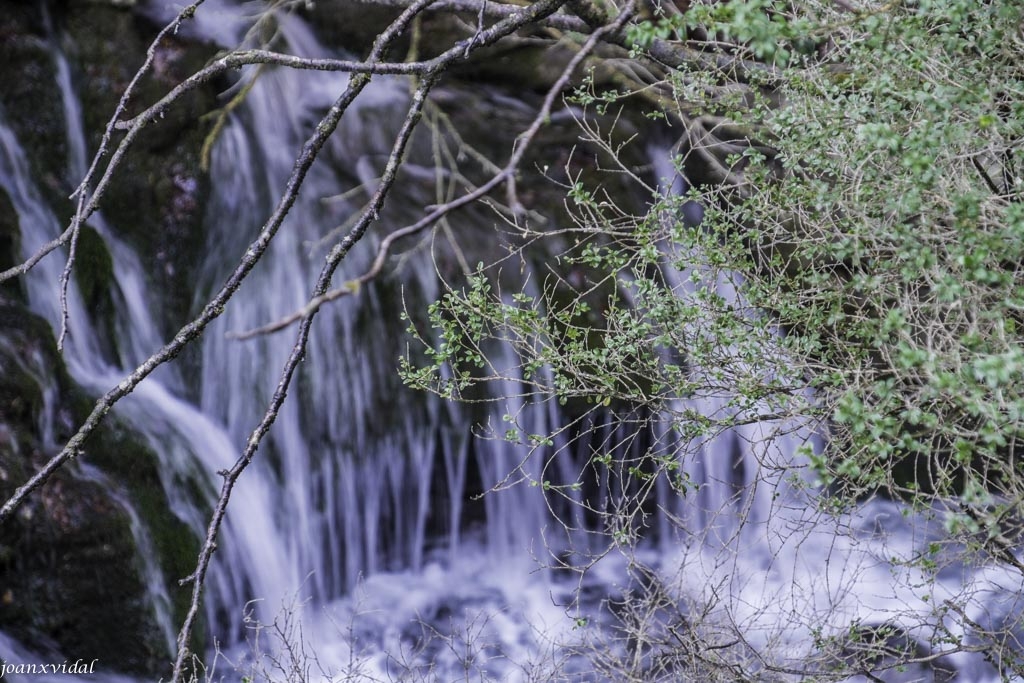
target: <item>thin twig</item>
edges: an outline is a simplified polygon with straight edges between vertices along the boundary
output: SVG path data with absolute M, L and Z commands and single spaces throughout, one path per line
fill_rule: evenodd
M 332 248 L 318 278 L 313 295 L 318 296 L 327 291 L 334 273 L 355 244 L 361 240 L 369 226 L 376 221 L 398 173 L 408 141 L 419 122 L 429 92 L 443 72 L 454 62 L 467 57 L 478 48 L 489 44 L 557 10 L 565 0 L 542 0 L 536 4 L 482 32 L 471 41 L 463 41 L 445 53 L 434 70 L 424 75 L 412 101 L 372 200 L 348 235 Z M 206 575 L 235 483 L 251 462 L 263 439 L 275 421 L 285 399 L 296 369 L 305 356 L 310 329 L 316 312 L 301 321 L 297 339 L 285 364 L 277 387 L 260 422 L 250 435 L 245 448 L 233 467 L 224 473 L 224 481 L 198 558 L 189 610 L 178 637 L 178 650 L 171 683 L 182 683 L 188 655 L 188 646 L 197 616 Z M 417 14 L 434 0 L 420 0 L 402 14 L 375 42 L 369 61 L 373 61 L 382 56 L 386 48 Z M 336 127 L 347 105 L 341 108 L 334 107 L 318 126 L 314 136 L 305 148 L 313 158 Z M 362 89 L 370 80 L 369 74 L 361 74 L 350 81 L 343 99 L 355 88 Z M 290 210 L 294 196 L 284 211 Z
M 576 69 L 588 56 L 605 34 L 620 29 L 633 14 L 632 6 L 621 13 L 612 25 L 600 28 L 594 32 L 565 68 L 555 84 L 550 88 L 538 113 L 529 127 L 517 137 L 513 154 L 506 166 L 486 183 L 459 198 L 437 207 L 426 216 L 415 223 L 388 234 L 380 244 L 375 258 L 370 268 L 360 276 L 309 300 L 305 306 L 280 320 L 249 331 L 228 334 L 229 338 L 243 340 L 280 331 L 301 320 L 311 317 L 324 304 L 358 292 L 362 286 L 378 277 L 394 243 L 403 238 L 418 233 L 431 226 L 453 211 L 481 198 L 503 183 L 507 183 L 514 196 L 514 175 L 537 133 L 549 118 L 556 98 L 565 88 Z
M 69 255 L 60 279 L 61 327 L 57 342 L 58 351 L 62 350 L 67 333 L 68 312 L 67 301 L 67 290 L 76 256 L 77 241 L 81 225 L 96 211 L 98 198 L 102 195 L 99 185 L 91 197 L 88 188 L 99 167 L 100 159 L 106 155 L 116 123 L 125 110 L 139 82 L 150 69 L 155 58 L 157 45 L 169 34 L 176 33 L 183 21 L 192 18 L 196 10 L 206 0 L 197 0 L 184 9 L 166 26 L 160 31 L 147 50 L 146 58 L 120 97 L 114 113 L 109 121 L 99 144 L 98 151 L 80 184 L 70 196 L 71 200 L 77 198 L 76 210 L 68 228 L 59 236 L 41 247 L 25 261 L 0 273 L 0 283 L 25 274 L 46 256 L 70 241 Z
M 263 438 L 272 425 L 285 398 L 297 362 L 296 349 L 304 350 L 308 327 L 300 331 L 300 339 L 285 366 L 282 377 L 263 418 L 250 437 L 242 454 L 230 470 L 223 472 L 224 481 L 207 529 L 206 536 L 197 559 L 196 570 L 191 576 L 193 588 L 189 609 L 178 635 L 177 652 L 171 683 L 181 683 L 189 656 L 189 645 L 198 613 L 209 564 L 216 549 L 216 541 L 236 482 L 251 461 Z M 285 194 L 271 218 L 275 232 L 291 209 L 307 171 L 351 104 L 370 82 L 371 74 L 358 74 L 349 81 L 344 92 L 318 124 L 313 134 L 303 147 Z M 386 48 L 418 9 L 410 8 L 397 19 L 386 31 L 379 35 L 369 58 L 371 62 L 382 56 Z M 427 6 L 432 0 L 419 0 L 419 5 Z M 269 244 L 269 238 L 262 247 L 261 254 Z

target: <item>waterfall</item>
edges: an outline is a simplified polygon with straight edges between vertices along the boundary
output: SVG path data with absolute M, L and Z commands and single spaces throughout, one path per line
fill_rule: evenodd
M 484 496 L 480 504 L 466 501 L 498 486 L 515 469 L 537 473 L 517 448 L 500 440 L 476 440 L 470 433 L 476 420 L 466 409 L 400 388 L 395 366 L 404 349 L 401 306 L 423 307 L 439 293 L 434 266 L 422 254 L 412 257 L 395 279 L 322 311 L 306 354 L 310 359 L 257 460 L 236 487 L 205 593 L 206 616 L 218 640 L 227 647 L 246 638 L 245 606 L 256 605 L 254 618 L 269 624 L 294 600 L 345 609 L 357 581 L 395 619 L 487 604 L 494 610 L 523 609 L 556 624 L 561 613 L 550 605 L 542 576 L 529 577 L 531 551 L 543 552 L 544 496 L 538 488 L 519 486 Z M 293 341 L 287 332 L 246 342 L 227 340 L 226 332 L 246 330 L 292 312 L 303 304 L 323 258 L 325 233 L 357 211 L 382 167 L 409 93 L 403 80 L 382 78 L 371 85 L 308 177 L 303 194 L 265 259 L 203 339 L 200 374 L 185 380 L 178 366 L 165 366 L 119 403 L 114 413 L 137 431 L 157 455 L 162 483 L 175 515 L 202 537 L 219 483 L 218 471 L 230 468 L 264 407 Z M 280 192 L 309 124 L 344 86 L 346 76 L 268 69 L 259 76 L 213 147 L 210 172 L 215 184 L 206 217 L 207 259 L 198 266 L 197 306 L 247 246 Z M 89 220 L 112 254 L 117 344 L 104 344 L 73 282 L 69 285 L 66 363 L 75 380 L 95 395 L 107 390 L 163 343 L 155 314 L 160 308 L 138 259 L 98 212 Z M 0 122 L 5 164 L 0 181 L 14 202 L 22 229 L 22 256 L 28 257 L 62 230 L 31 181 L 24 154 L 10 130 Z M 68 176 L 76 181 L 84 175 L 88 149 L 71 70 L 55 37 L 50 43 L 67 124 Z M 64 261 L 51 255 L 27 276 L 30 306 L 58 329 L 62 318 L 56 288 Z M 209 39 L 238 40 L 246 5 L 208 3 L 197 28 Z M 404 186 L 410 206 L 432 197 L 433 166 L 428 140 L 415 141 Z M 278 22 L 284 42 L 299 55 L 324 53 L 306 25 L 283 14 Z M 496 627 L 493 637 L 513 651 L 531 640 L 536 618 Z M 510 409 L 538 433 L 548 430 L 549 408 L 523 403 L 490 410 L 497 416 Z M 152 563 L 146 565 L 160 624 L 169 625 L 166 580 Z M 338 663 L 352 658 L 342 633 L 321 623 L 318 655 L 342 647 Z M 372 234 L 345 265 L 346 273 L 357 274 L 371 261 L 380 236 Z M 126 496 L 111 491 L 131 519 L 139 552 L 152 558 L 142 524 Z M 391 225 L 414 216 L 396 197 Z M 92 481 L 107 481 L 99 470 L 85 469 Z M 501 389 L 516 395 L 514 376 Z M 243 82 L 258 75 L 253 68 L 242 73 Z
M 948 512 L 939 504 L 928 510 L 912 510 L 895 501 L 873 498 L 839 514 L 824 512 L 819 504 L 829 496 L 811 478 L 801 451 L 820 453 L 824 442 L 811 425 L 792 420 L 739 420 L 740 425 L 681 444 L 667 427 L 660 438 L 685 455 L 680 465 L 691 485 L 684 495 L 661 492 L 658 505 L 675 520 L 675 541 L 650 561 L 685 616 L 699 615 L 693 628 L 758 669 L 766 663 L 796 672 L 814 657 L 812 643 L 843 642 L 856 628 L 889 628 L 902 647 L 912 643 L 923 661 L 884 672 L 887 680 L 934 680 L 995 681 L 1001 676 L 981 652 L 956 652 L 939 657 L 944 633 L 969 645 L 979 642 L 976 630 L 1005 628 L 1024 613 L 1022 576 L 1009 566 L 989 563 L 974 568 L 958 560 L 934 574 L 914 562 L 950 539 L 942 526 Z M 668 242 L 662 244 L 662 274 L 668 287 L 682 300 L 690 300 L 700 288 L 710 288 L 737 317 L 750 318 L 765 315 L 743 301 L 743 275 L 706 266 L 708 260 L 698 253 L 680 253 Z M 744 415 L 731 405 L 732 392 L 711 389 L 670 402 L 667 413 L 678 416 L 692 412 L 718 420 Z M 651 161 L 663 191 L 684 197 L 689 187 L 672 165 L 669 150 L 653 148 Z M 778 341 L 782 332 L 769 326 L 756 326 L 760 348 L 783 369 L 788 363 Z M 946 606 L 966 597 L 966 620 L 950 619 Z M 684 204 L 682 221 L 699 230 L 699 210 Z M 743 362 L 730 346 L 722 351 L 727 362 Z M 770 406 L 759 403 L 750 414 L 771 414 Z M 814 402 L 810 389 L 802 389 L 803 401 Z M 691 372 L 699 375 L 707 369 L 693 366 Z M 678 263 L 695 264 L 679 270 Z
M 557 405 L 523 398 L 523 382 L 512 349 L 496 345 L 494 395 L 511 398 L 483 408 L 461 406 L 400 388 L 395 361 L 404 353 L 402 309 L 422 310 L 442 293 L 429 252 L 411 245 L 388 276 L 354 296 L 321 309 L 295 386 L 255 461 L 236 487 L 204 597 L 207 621 L 226 649 L 236 654 L 256 623 L 300 624 L 305 635 L 300 654 L 317 656 L 322 666 L 366 680 L 397 670 L 453 676 L 468 665 L 460 653 L 474 651 L 474 669 L 502 680 L 576 679 L 571 658 L 554 650 L 583 638 L 564 613 L 581 587 L 580 609 L 598 612 L 603 599 L 621 594 L 630 581 L 627 563 L 613 554 L 598 563 L 582 587 L 553 572 L 538 572 L 533 558 L 587 544 L 587 521 L 577 508 L 558 509 L 538 486 L 504 484 L 520 479 L 542 481 L 549 466 L 558 482 L 576 481 L 590 445 L 560 436 L 552 446 L 529 452 L 503 440 L 478 438 L 475 425 L 501 426 L 507 413 L 538 434 L 550 433 L 565 420 Z M 1020 581 L 997 564 L 979 570 L 958 566 L 934 579 L 904 564 L 942 532 L 892 502 L 870 501 L 838 519 L 815 514 L 814 491 L 786 481 L 799 448 L 819 438 L 807 426 L 754 423 L 696 442 L 680 442 L 668 425 L 658 425 L 652 438 L 670 451 L 693 453 L 680 463 L 695 488 L 682 497 L 659 481 L 652 524 L 657 540 L 638 552 L 691 617 L 705 607 L 706 628 L 740 631 L 746 641 L 722 648 L 757 652 L 794 667 L 809 656 L 816 640 L 854 624 L 894 623 L 921 643 L 942 619 L 936 606 L 970 586 L 969 617 L 981 624 L 997 624 L 1020 613 Z M 199 537 L 203 535 L 222 471 L 232 465 L 268 402 L 295 336 L 289 331 L 241 342 L 227 337 L 288 315 L 304 305 L 330 242 L 373 191 L 409 96 L 407 81 L 377 77 L 350 111 L 306 179 L 303 192 L 267 254 L 201 341 L 197 372 L 186 377 L 179 366 L 167 366 L 136 389 L 115 410 L 153 449 L 172 511 Z M 211 152 L 212 193 L 204 220 L 205 243 L 197 269 L 195 308 L 220 284 L 273 208 L 308 129 L 346 84 L 346 75 L 246 67 L 225 99 L 252 83 L 241 106 L 232 111 Z M 98 213 L 91 221 L 114 261 L 117 344 L 104 343 L 72 282 L 65 358 L 74 379 L 95 395 L 106 391 L 162 344 L 158 297 L 149 291 L 139 259 Z M 0 119 L 0 183 L 18 210 L 24 257 L 58 235 L 62 228 L 31 179 L 24 153 L 9 128 Z M 385 228 L 406 224 L 433 197 L 434 166 L 430 141 L 424 132 L 413 141 L 400 187 L 384 214 Z M 71 181 L 83 177 L 88 153 L 71 70 L 55 38 L 51 44 L 66 122 Z M 209 1 L 188 29 L 225 47 L 243 41 L 248 5 Z M 53 255 L 40 262 L 27 279 L 30 305 L 56 329 L 62 320 L 56 288 L 64 262 Z M 282 13 L 276 21 L 283 46 L 302 56 L 330 55 L 301 20 Z M 166 585 L 175 581 L 152 560 L 144 566 L 155 612 L 170 648 L 174 637 Z M 140 557 L 152 559 L 151 542 L 130 501 L 97 469 L 82 466 L 80 476 L 105 483 L 132 522 Z M 730 396 L 709 394 L 677 399 L 667 413 L 717 416 L 728 410 Z M 622 449 L 641 449 L 608 414 L 588 422 L 594 444 L 628 442 Z M 383 233 L 371 231 L 344 264 L 339 280 L 355 277 L 370 264 Z M 950 656 L 961 680 L 986 681 L 997 677 L 977 653 Z M 735 275 L 719 275 L 709 286 L 739 307 Z M 688 273 L 665 267 L 665 279 L 681 296 L 694 286 Z M 565 538 L 548 505 L 571 519 L 580 537 Z M 658 176 L 675 178 L 662 149 L 652 155 Z M 0 633 L 0 649 L 24 657 L 31 651 Z M 601 480 L 593 500 L 614 499 L 614 482 Z M 445 645 L 418 646 L 432 627 Z
M 479 473 L 482 491 L 490 489 L 514 469 L 520 455 L 502 441 L 469 446 L 470 416 L 459 406 L 397 388 L 396 361 L 403 353 L 404 322 L 399 317 L 403 304 L 416 311 L 438 296 L 437 276 L 426 254 L 412 255 L 394 277 L 320 311 L 308 348 L 309 363 L 298 378 L 295 399 L 284 406 L 250 477 L 265 482 L 276 490 L 271 540 L 291 571 L 272 583 L 295 586 L 311 571 L 306 584 L 317 600 L 335 599 L 349 591 L 360 576 L 384 570 L 419 569 L 442 535 L 450 557 L 458 553 L 464 520 L 461 507 L 469 485 L 467 470 Z M 222 424 L 235 443 L 242 443 L 265 406 L 294 340 L 289 331 L 244 342 L 228 339 L 226 333 L 251 329 L 289 314 L 302 306 L 323 260 L 326 234 L 358 211 L 381 170 L 408 97 L 407 83 L 396 78 L 374 81 L 351 110 L 306 179 L 303 192 L 263 262 L 204 338 L 200 404 L 202 411 Z M 260 73 L 237 114 L 232 116 L 214 150 L 210 171 L 216 185 L 206 220 L 209 241 L 199 296 L 220 279 L 250 241 L 282 189 L 308 125 L 345 86 L 345 75 L 268 70 Z M 521 516 L 524 510 L 544 509 L 538 492 L 512 490 L 484 498 L 485 547 L 500 555 L 509 547 L 525 548 L 540 525 Z M 293 17 L 281 16 L 278 28 L 291 51 L 304 56 L 322 56 L 325 52 L 306 26 Z M 391 226 L 414 216 L 402 204 L 429 198 L 433 187 L 409 173 L 385 217 Z M 341 278 L 357 276 L 371 262 L 381 235 L 372 232 L 344 263 Z M 430 163 L 426 140 L 416 139 L 408 157 L 411 165 Z M 247 520 L 256 500 L 237 499 L 232 513 Z M 538 410 L 534 422 L 546 417 Z
M 10 129 L 0 116 L 0 186 L 11 199 L 22 228 L 23 254 L 29 255 L 60 232 L 60 225 L 31 182 L 24 153 Z M 127 514 L 150 593 L 156 620 L 168 647 L 174 647 L 174 630 L 164 576 L 156 558 L 148 531 L 127 497 L 99 471 L 87 465 L 71 468 L 77 478 L 101 483 L 109 491 L 110 499 Z M 116 367 L 105 361 L 76 287 L 71 285 L 68 293 L 69 323 L 71 331 L 65 354 L 69 369 L 78 382 L 98 391 L 106 382 L 119 381 L 120 373 Z M 60 316 L 55 289 L 60 277 L 61 264 L 52 258 L 40 263 L 27 279 L 30 304 L 56 327 Z M 56 441 L 57 384 L 53 368 L 41 358 L 35 358 L 33 365 L 25 368 L 36 380 L 43 391 L 43 404 L 38 428 L 44 448 L 55 450 L 61 446 Z M 20 650 L 13 646 L 4 648 L 4 653 L 12 657 Z M 136 289 L 131 296 L 139 295 L 143 290 Z M 137 416 L 141 420 L 145 420 L 145 414 Z

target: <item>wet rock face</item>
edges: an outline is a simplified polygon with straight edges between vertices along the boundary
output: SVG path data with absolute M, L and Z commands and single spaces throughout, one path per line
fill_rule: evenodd
M 165 675 L 170 655 L 164 632 L 158 627 L 129 516 L 119 499 L 130 500 L 145 526 L 168 584 L 173 611 L 182 614 L 189 593 L 175 581 L 189 573 L 198 549 L 194 536 L 172 513 L 161 486 L 156 458 L 137 437 L 108 417 L 107 424 L 87 441 L 79 461 L 67 464 L 0 527 L 0 630 L 40 652 L 97 662 L 97 667 L 141 675 Z M 69 144 L 53 51 L 58 44 L 67 56 L 76 90 L 80 94 L 91 155 L 124 87 L 144 58 L 145 50 L 157 29 L 112 2 L 71 2 L 50 4 L 50 17 L 43 13 L 43 3 L 8 0 L 0 13 L 0 109 L 24 149 L 34 181 L 60 220 L 67 221 L 73 208 L 67 198 L 76 181 L 68 172 Z M 187 265 L 196 261 L 189 256 L 203 243 L 198 234 L 207 179 L 197 163 L 206 128 L 197 119 L 214 104 L 215 86 L 192 95 L 143 136 L 101 207 L 110 225 L 149 258 L 153 291 L 168 291 L 174 314 L 183 317 L 190 302 Z M 91 410 L 93 400 L 68 377 L 48 323 L 29 311 L 21 281 L 0 282 L 0 501 L 4 501 L 55 454 Z M 84 227 L 74 279 L 88 305 L 100 319 L 112 320 L 110 289 L 112 261 L 101 238 L 90 227 Z M 159 48 L 152 78 L 141 88 L 136 112 L 205 62 L 211 48 L 172 40 Z M 21 262 L 21 226 L 11 199 L 0 189 L 0 271 Z M 98 484 L 87 469 L 96 466 L 110 481 Z
M 226 84 L 222 82 L 192 90 L 166 111 L 158 121 L 145 129 L 115 175 L 100 207 L 107 219 L 143 259 L 149 274 L 149 289 L 164 296 L 169 319 L 164 321 L 167 335 L 178 329 L 189 313 L 194 274 L 188 271 L 204 241 L 201 234 L 204 203 L 209 191 L 209 178 L 201 163 L 202 149 L 213 120 L 206 115 L 218 108 L 217 94 Z M 69 55 L 76 67 L 89 153 L 94 153 L 124 90 L 146 58 L 146 51 L 159 30 L 137 14 L 105 4 L 71 3 L 59 19 L 70 40 Z M 129 104 L 128 115 L 132 117 L 157 101 L 188 76 L 201 68 L 214 53 L 215 47 L 185 41 L 171 35 L 156 46 L 152 69 Z
M 29 498 L 10 520 L 0 526 L 0 623 L 8 634 L 37 650 L 58 652 L 65 658 L 99 659 L 108 666 L 127 672 L 146 673 L 158 670 L 168 656 L 153 616 L 147 588 L 140 575 L 129 517 L 103 486 L 87 479 L 76 465 L 63 468 L 48 484 Z M 77 392 L 63 373 L 49 325 L 17 304 L 0 304 L 0 496 L 5 500 L 55 453 L 51 440 L 67 438 L 77 408 L 56 396 L 74 397 Z
M 70 147 L 53 50 L 59 44 L 71 67 L 71 76 L 81 103 L 88 156 L 94 154 L 122 93 L 146 59 L 146 51 L 159 29 L 118 1 L 71 0 L 53 5 L 46 14 L 43 3 L 11 1 L 0 11 L 0 102 L 8 121 L 28 155 L 34 177 L 60 221 L 68 221 L 74 208 L 68 197 L 80 178 L 71 178 L 68 168 Z M 195 281 L 184 265 L 195 263 L 197 250 L 201 248 L 202 207 L 208 194 L 209 179 L 200 162 L 201 150 L 212 123 L 202 116 L 217 108 L 217 93 L 227 85 L 221 81 L 189 92 L 156 123 L 145 130 L 119 170 L 100 206 L 106 218 L 137 250 L 147 262 L 151 290 L 166 293 L 169 315 L 167 333 L 175 331 L 186 317 L 192 301 L 188 283 Z M 135 115 L 205 64 L 216 48 L 170 37 L 157 46 L 151 74 L 141 82 L 129 106 L 128 116 Z M 0 223 L 0 264 L 9 248 L 4 227 Z
M 68 151 L 63 131 L 64 121 L 56 79 L 56 69 L 47 42 L 45 18 L 41 11 L 42 3 L 28 2 L 5 2 L 0 13 L 0 66 L 0 104 L 8 114 L 9 123 L 25 148 L 40 151 L 29 160 L 43 190 L 51 194 L 67 196 L 66 174 Z
M 0 190 L 0 272 L 9 269 L 17 264 L 20 250 L 20 236 L 14 207 L 7 194 Z M 24 301 L 24 293 L 21 289 L 20 283 L 16 280 L 10 280 L 0 284 L 0 300 L 8 299 L 18 301 Z
M 9 634 L 38 649 L 52 649 L 69 659 L 99 660 L 98 665 L 140 674 L 158 671 L 168 655 L 160 645 L 159 632 L 150 614 L 146 589 L 132 561 L 133 543 L 125 512 L 112 503 L 103 487 L 62 473 L 19 513 L 19 517 L 0 532 L 0 593 L 0 612 Z
M 311 26 L 315 27 L 324 43 L 334 46 L 354 55 L 365 56 L 371 49 L 374 37 L 399 16 L 401 12 L 398 8 L 383 7 L 353 0 L 319 0 L 304 7 L 304 13 Z M 401 54 L 408 49 L 408 41 L 403 36 L 394 43 L 393 54 Z
M 99 484 L 76 461 L 64 466 L 45 486 L 30 496 L 10 520 L 0 525 L 0 625 L 7 634 L 38 651 L 72 659 L 100 660 L 97 666 L 142 675 L 164 674 L 170 655 L 164 635 L 156 621 L 150 587 L 146 584 L 130 518 L 117 496 L 131 501 L 147 530 L 168 584 L 173 610 L 182 614 L 189 591 L 177 587 L 174 579 L 187 575 L 197 551 L 196 539 L 171 513 L 160 483 L 154 455 L 132 434 L 109 419 L 85 444 L 79 461 L 102 470 L 110 481 Z M 5 500 L 53 456 L 84 418 L 92 403 L 68 376 L 57 353 L 49 324 L 16 302 L 0 301 L 0 500 Z

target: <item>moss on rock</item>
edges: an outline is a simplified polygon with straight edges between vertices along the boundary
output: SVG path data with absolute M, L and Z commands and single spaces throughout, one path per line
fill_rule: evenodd
M 181 586 L 178 582 L 193 573 L 200 547 L 199 540 L 186 525 L 172 513 L 164 491 L 159 469 L 159 459 L 149 446 L 127 426 L 114 417 L 87 440 L 83 452 L 83 458 L 109 474 L 125 489 L 136 511 L 147 528 L 159 564 L 165 575 L 175 625 L 181 624 L 188 610 L 192 586 Z M 193 642 L 202 642 L 205 625 L 201 620 Z M 79 411 L 89 410 L 92 406 L 91 399 L 80 403 Z
M 44 650 L 52 649 L 69 658 L 100 659 L 100 666 L 135 674 L 163 673 L 171 654 L 153 613 L 149 586 L 145 581 L 129 517 L 107 485 L 90 479 L 74 461 L 58 471 L 42 489 L 28 498 L 12 519 L 0 527 L 0 622 L 10 635 Z M 71 381 L 56 350 L 53 335 L 47 322 L 16 304 L 0 304 L 0 494 L 5 499 L 48 459 L 91 408 L 92 401 Z M 156 456 L 128 430 L 109 419 L 85 444 L 80 459 L 101 468 L 131 501 L 149 531 L 178 616 L 182 615 L 189 593 L 175 581 L 189 573 L 199 545 L 193 534 L 172 514 L 159 479 Z
M 68 657 L 100 658 L 109 665 L 131 673 L 152 671 L 157 660 L 164 657 L 149 605 L 148 591 L 132 558 L 136 555 L 128 516 L 100 485 L 82 476 L 75 467 L 64 467 L 0 529 L 0 621 L 9 633 L 31 644 L 48 644 Z M 65 395 L 53 336 L 46 322 L 17 305 L 0 305 L 0 448 L 0 493 L 5 499 L 52 455 L 54 428 L 67 417 L 67 408 L 54 397 Z
M 116 310 L 112 293 L 115 284 L 114 263 L 105 241 L 94 229 L 88 226 L 83 226 L 79 233 L 77 244 L 74 271 L 75 282 L 86 310 L 90 311 L 93 323 L 98 329 L 100 342 L 107 357 L 117 357 L 118 336 L 116 332 L 115 319 Z
M 0 187 L 0 271 L 6 270 L 16 265 L 20 259 L 20 234 L 17 213 L 7 193 Z M 0 300 L 9 299 L 16 301 L 24 301 L 25 297 L 20 279 L 13 279 L 0 283 Z
M 56 78 L 56 66 L 48 43 L 41 3 L 6 2 L 0 12 L 0 62 L 9 76 L 0 79 L 0 104 L 6 114 L 5 119 L 29 154 L 30 165 L 48 197 L 67 197 L 68 184 L 65 178 L 68 156 L 63 109 Z
M 210 125 L 202 116 L 216 107 L 216 94 L 220 83 L 194 89 L 166 111 L 162 119 L 145 129 L 115 174 L 100 207 L 107 219 L 140 255 L 149 277 L 148 288 L 163 295 L 169 319 L 163 321 L 165 332 L 175 331 L 185 318 L 191 304 L 191 284 L 195 274 L 189 269 L 199 262 L 197 255 L 202 247 L 202 209 L 209 191 L 209 178 L 200 163 L 200 153 Z M 96 150 L 102 133 L 123 91 L 145 59 L 146 51 L 158 30 L 143 18 L 109 5 L 73 4 L 62 18 L 79 68 L 78 85 L 90 150 Z M 172 36 L 159 43 L 151 72 L 142 82 L 130 108 L 132 115 L 161 98 L 171 88 L 204 65 L 215 52 L 215 47 L 186 41 Z

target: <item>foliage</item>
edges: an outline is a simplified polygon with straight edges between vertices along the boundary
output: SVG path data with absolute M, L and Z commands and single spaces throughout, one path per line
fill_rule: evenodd
M 995 558 L 1024 571 L 1016 557 L 1024 482 L 1018 458 L 1024 432 L 1024 13 L 1017 2 L 952 0 L 874 3 L 738 1 L 694 3 L 685 14 L 666 12 L 628 29 L 635 59 L 657 41 L 701 41 L 706 51 L 747 61 L 729 80 L 696 65 L 667 72 L 654 88 L 675 108 L 651 112 L 683 126 L 674 166 L 695 185 L 686 192 L 651 191 L 649 211 L 632 216 L 594 188 L 571 184 L 566 201 L 578 219 L 558 266 L 584 274 L 574 285 L 561 276 L 523 284 L 511 296 L 507 264 L 480 266 L 465 288 L 449 291 L 430 312 L 439 343 L 422 336 L 430 362 L 405 371 L 407 381 L 458 399 L 484 380 L 497 344 L 513 348 L 521 362 L 518 378 L 533 397 L 631 416 L 641 407 L 681 436 L 673 442 L 653 440 L 641 471 L 668 477 L 679 496 L 694 491 L 676 477 L 706 440 L 742 424 L 768 424 L 774 434 L 810 425 L 829 438 L 821 450 L 804 449 L 805 461 L 760 463 L 786 468 L 794 482 L 828 485 L 820 506 L 838 513 L 880 494 L 942 519 L 949 535 L 911 562 L 932 576 L 954 561 L 970 566 Z M 583 87 L 575 98 L 583 106 L 607 106 L 628 96 Z M 699 227 L 684 219 L 697 203 L 704 209 Z M 631 502 L 634 511 L 650 502 L 638 493 Z M 935 562 L 947 544 L 959 554 Z M 595 454 L 592 467 L 614 466 Z M 1014 654 L 998 665 L 1013 670 Z M 610 517 L 606 529 L 622 528 Z
M 955 495 L 976 476 L 982 488 L 1015 486 L 1012 456 L 1024 412 L 1021 338 L 1024 168 L 1020 10 L 1014 3 L 923 3 L 905 8 L 890 4 L 842 21 L 808 2 L 798 15 L 786 16 L 780 3 L 755 2 L 695 7 L 674 24 L 700 22 L 762 57 L 753 25 L 778 26 L 773 41 L 799 27 L 801 36 L 822 36 L 821 54 L 805 55 L 740 103 L 709 97 L 693 100 L 701 76 L 688 74 L 671 85 L 726 133 L 739 122 L 758 137 L 728 139 L 720 163 L 727 182 L 703 185 L 684 195 L 656 195 L 646 215 L 628 216 L 580 183 L 567 190 L 578 219 L 575 243 L 562 253 L 563 266 L 586 271 L 587 285 L 573 289 L 560 277 L 509 295 L 498 295 L 483 263 L 464 289 L 450 291 L 430 311 L 440 342 L 425 349 L 433 363 L 406 376 L 421 385 L 445 374 L 434 387 L 450 398 L 484 378 L 471 371 L 486 366 L 486 340 L 499 339 L 514 346 L 523 362 L 523 380 L 563 403 L 576 397 L 607 406 L 612 400 L 665 411 L 675 399 L 718 390 L 733 393 L 734 409 L 715 429 L 747 419 L 802 415 L 830 421 L 834 447 L 819 474 L 828 481 L 839 475 L 861 495 L 879 485 L 897 493 Z M 893 466 L 907 456 L 933 459 L 928 481 L 894 481 Z M 702 225 L 693 229 L 682 219 L 684 204 L 695 201 L 705 207 Z M 683 171 L 694 166 L 693 149 L 675 161 Z M 803 388 L 815 389 L 814 400 L 806 400 Z
M 781 182 L 754 182 L 751 192 L 733 205 L 721 225 L 742 230 L 755 252 L 743 269 L 753 274 L 745 293 L 752 304 L 774 312 L 788 332 L 782 345 L 808 364 L 808 378 L 834 427 L 836 450 L 822 471 L 824 477 L 842 476 L 857 496 L 878 485 L 903 495 L 957 496 L 975 490 L 997 493 L 1016 506 L 1021 496 L 1013 452 L 1021 433 L 1021 320 L 1024 225 L 1021 212 L 1024 115 L 1022 106 L 1020 8 L 1010 3 L 925 3 L 871 14 L 846 30 L 850 35 L 825 64 L 794 72 L 779 92 L 787 106 L 763 117 L 778 155 L 753 160 L 748 176 L 783 175 Z M 893 478 L 901 462 L 910 460 L 911 478 Z

